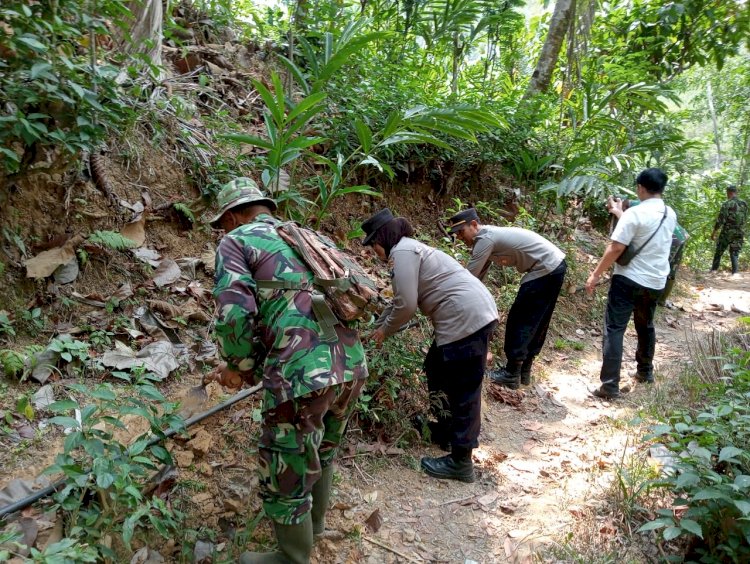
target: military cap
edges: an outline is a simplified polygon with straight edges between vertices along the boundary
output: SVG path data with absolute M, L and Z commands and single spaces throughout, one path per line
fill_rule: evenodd
M 367 234 L 362 243 L 365 246 L 370 245 L 373 238 L 379 229 L 395 218 L 389 208 L 385 208 L 378 212 L 365 221 L 362 225 L 362 229 Z
M 461 230 L 473 220 L 479 221 L 479 217 L 475 208 L 469 208 L 469 209 L 459 212 L 449 219 L 448 233 L 453 234 Z
M 277 208 L 276 202 L 272 199 L 266 196 L 252 179 L 241 177 L 233 180 L 223 186 L 218 195 L 217 200 L 219 207 L 219 211 L 209 222 L 213 227 L 220 220 L 224 213 L 233 208 L 243 204 L 254 203 L 264 205 L 273 211 Z
M 738 191 L 737 187 L 734 185 L 729 185 L 726 189 L 727 192 L 733 193 L 737 193 Z

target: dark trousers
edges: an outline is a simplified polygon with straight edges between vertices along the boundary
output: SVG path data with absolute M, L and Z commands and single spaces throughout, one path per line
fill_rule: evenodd
M 618 392 L 623 351 L 623 337 L 631 315 L 633 314 L 638 343 L 636 357 L 638 374 L 645 377 L 652 374 L 656 339 L 653 321 L 657 303 L 662 291 L 644 287 L 621 275 L 614 275 L 612 280 L 608 295 L 603 343 L 603 360 L 600 377 L 604 391 L 612 393 Z
M 481 387 L 486 364 L 486 357 L 490 338 L 497 322 L 492 322 L 471 335 L 456 342 L 438 347 L 434 341 L 428 352 L 424 363 L 432 411 L 436 418 L 439 426 L 447 432 L 453 450 L 459 449 L 470 450 L 479 446 L 478 440 L 481 423 Z
M 731 237 L 722 232 L 721 232 L 718 238 L 714 255 L 711 270 L 718 270 L 720 266 L 721 258 L 724 252 L 729 248 L 729 252 L 730 256 L 732 273 L 734 274 L 738 272 L 739 266 L 739 255 L 744 239 L 741 235 Z
M 509 364 L 520 363 L 539 354 L 544 344 L 552 315 L 563 284 L 567 266 L 564 259 L 559 266 L 549 274 L 537 279 L 521 284 L 514 302 L 508 314 L 505 332 L 504 351 Z

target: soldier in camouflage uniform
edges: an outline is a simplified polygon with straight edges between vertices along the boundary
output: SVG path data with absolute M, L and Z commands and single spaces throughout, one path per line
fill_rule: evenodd
M 737 197 L 737 188 L 731 184 L 726 191 L 727 199 L 722 205 L 710 239 L 715 241 L 717 233 L 720 230 L 712 265 L 711 272 L 715 272 L 719 269 L 721 258 L 726 249 L 729 248 L 732 270 L 732 274 L 737 274 L 739 266 L 739 254 L 744 241 L 744 228 L 748 215 L 748 204 Z
M 320 338 L 322 331 L 312 307 L 311 291 L 295 289 L 302 285 L 312 285 L 313 274 L 299 256 L 276 232 L 280 221 L 272 216 L 276 203 L 264 195 L 251 179 L 239 178 L 226 185 L 219 195 L 221 210 L 210 222 L 228 231 L 217 248 L 214 297 L 219 308 L 215 331 L 226 366 L 222 370 L 223 382 L 248 377 L 262 378 L 264 390 L 261 432 L 259 447 L 261 496 L 266 515 L 272 519 L 280 550 L 273 553 L 244 553 L 239 561 L 245 564 L 277 562 L 307 563 L 311 552 L 314 534 L 322 533 L 333 474 L 333 462 L 348 420 L 368 373 L 363 348 L 356 330 L 338 323 L 334 340 Z M 293 289 L 265 288 L 262 281 L 288 281 Z

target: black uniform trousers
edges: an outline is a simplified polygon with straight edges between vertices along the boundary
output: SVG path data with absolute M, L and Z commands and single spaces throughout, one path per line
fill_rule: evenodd
M 533 359 L 541 350 L 544 344 L 552 315 L 564 281 L 567 265 L 564 259 L 555 270 L 544 276 L 521 284 L 516 297 L 508 315 L 505 332 L 504 351 L 509 365 Z
M 478 440 L 481 422 L 481 387 L 485 369 L 489 340 L 498 322 L 494 321 L 474 333 L 458 341 L 439 346 L 433 341 L 425 359 L 424 366 L 427 378 L 428 389 L 430 393 L 431 409 L 440 427 L 446 431 L 453 449 L 469 450 L 479 446 Z

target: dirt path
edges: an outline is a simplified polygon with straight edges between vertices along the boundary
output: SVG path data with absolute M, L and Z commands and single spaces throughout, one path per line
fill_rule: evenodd
M 509 562 L 531 562 L 531 551 L 560 539 L 586 511 L 599 505 L 613 477 L 613 468 L 634 452 L 633 430 L 626 425 L 650 394 L 660 394 L 659 380 L 672 378 L 687 360 L 686 346 L 692 337 L 730 326 L 739 314 L 750 312 L 750 286 L 747 277 L 699 278 L 683 284 L 689 294 L 674 299 L 677 308 L 658 310 L 657 383 L 653 389 L 639 386 L 618 402 L 600 402 L 586 393 L 597 385 L 601 344 L 600 320 L 580 328 L 566 340 L 584 343 L 584 351 L 556 350 L 551 335 L 540 362 L 542 375 L 517 409 L 490 399 L 485 391 L 481 448 L 474 452 L 479 478 L 473 485 L 432 479 L 418 471 L 418 459 L 424 455 L 441 455 L 435 448 L 412 452 L 412 468 L 402 462 L 350 461 L 339 470 L 343 478 L 335 496 L 330 525 L 343 531 L 352 530 L 352 521 L 361 523 L 377 509 L 383 523 L 377 533 L 362 527 L 362 542 L 322 541 L 316 551 L 317 562 Z M 635 335 L 632 324 L 626 335 L 625 359 L 634 357 Z M 627 555 L 639 562 L 654 556 L 648 546 Z M 599 534 L 616 535 L 616 523 L 598 522 Z M 625 361 L 623 375 L 635 371 L 635 361 Z

